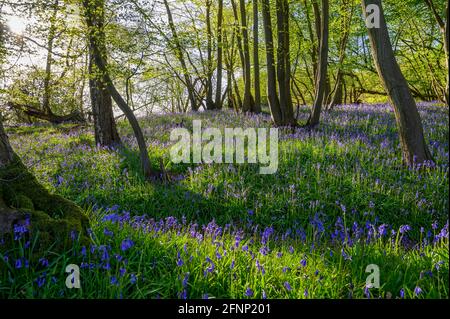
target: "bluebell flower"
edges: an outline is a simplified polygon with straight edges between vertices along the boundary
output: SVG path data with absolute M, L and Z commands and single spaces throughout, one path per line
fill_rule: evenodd
M 86 257 L 87 253 L 87 250 L 85 246 L 82 246 L 81 251 L 81 255 L 84 257 Z
M 47 259 L 45 258 L 41 258 L 40 257 L 39 262 L 43 267 L 48 267 L 49 263 Z
M 183 288 L 186 288 L 187 286 L 190 273 L 188 271 L 185 275 L 183 280 L 182 283 Z
M 247 288 L 245 294 L 245 296 L 250 297 L 252 297 L 254 295 L 253 291 L 249 288 Z
M 110 280 L 111 285 L 118 285 L 118 281 L 116 277 L 114 276 L 112 276 Z
M 187 292 L 185 288 L 184 290 L 180 292 L 179 297 L 181 299 L 185 299 L 183 300 L 187 299 Z
M 407 225 L 403 225 L 401 226 L 400 227 L 399 233 L 400 232 L 402 234 L 403 234 L 411 230 L 411 226 Z
M 41 276 L 37 278 L 36 281 L 37 284 L 40 289 L 46 282 L 46 280 L 45 276 Z
M 15 262 L 15 268 L 18 269 L 22 268 L 23 264 L 22 265 L 22 261 L 21 259 L 17 259 Z
M 104 231 L 104 235 L 107 236 L 112 237 L 114 235 L 113 231 L 111 231 L 107 228 L 105 226 Z
M 416 296 L 420 295 L 423 291 L 422 290 L 419 286 L 416 286 L 414 290 L 414 295 Z
M 290 282 L 285 281 L 287 282 L 284 282 L 284 286 L 286 289 L 286 290 L 290 292 L 292 289 L 289 283 Z
M 134 246 L 134 242 L 130 239 L 124 239 L 121 244 L 121 250 L 124 251 L 128 250 L 129 249 Z
M 370 296 L 371 297 L 369 288 L 366 286 L 365 286 L 364 290 L 364 294 L 368 300 L 369 298 L 370 300 Z

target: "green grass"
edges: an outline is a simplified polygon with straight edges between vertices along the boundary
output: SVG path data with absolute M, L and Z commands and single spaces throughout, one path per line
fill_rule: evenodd
M 270 127 L 268 117 L 246 117 L 228 112 L 157 116 L 140 120 L 149 144 L 149 154 L 156 169 L 161 158 L 167 170 L 183 178 L 168 184 L 144 182 L 139 167 L 139 159 L 129 126 L 124 122 L 118 123 L 126 150 L 111 150 L 95 147 L 90 128 L 72 128 L 68 126 L 28 126 L 8 129 L 14 149 L 42 183 L 49 189 L 68 198 L 85 207 L 91 220 L 94 245 L 109 247 L 111 269 L 105 270 L 98 250 L 83 257 L 77 243 L 63 254 L 48 251 L 46 257 L 51 264 L 43 268 L 32 256 L 32 248 L 22 249 L 17 241 L 13 250 L 1 251 L 1 257 L 8 256 L 7 269 L 0 276 L 0 297 L 68 298 L 177 298 L 185 290 L 188 298 L 201 298 L 206 293 L 209 297 L 244 298 L 248 287 L 253 291 L 253 297 L 261 298 L 264 291 L 268 298 L 365 298 L 366 267 L 370 264 L 379 265 L 381 288 L 370 288 L 371 297 L 397 298 L 403 288 L 405 298 L 448 298 L 448 234 L 432 244 L 433 239 L 448 222 L 448 109 L 426 104 L 421 110 L 428 141 L 437 167 L 419 170 L 402 167 L 393 114 L 385 106 L 344 107 L 325 115 L 318 131 L 312 133 L 302 130 L 280 132 L 279 169 L 275 175 L 259 175 L 259 165 L 220 165 L 172 164 L 169 157 L 169 135 L 172 128 L 181 123 L 187 127 L 192 127 L 192 119 L 202 118 L 204 127 Z M 141 224 L 128 219 L 123 224 L 102 221 L 102 215 L 128 211 L 133 216 L 144 215 L 157 221 L 173 216 L 180 222 L 166 231 L 144 231 Z M 330 239 L 340 217 L 344 233 L 351 233 L 355 222 L 362 230 L 368 222 L 374 232 L 370 241 L 364 236 L 350 244 Z M 65 266 L 70 263 L 79 265 L 93 263 L 94 269 L 81 268 L 82 289 L 65 289 Z M 214 240 L 200 228 L 213 220 L 223 230 Z M 267 255 L 262 254 L 261 232 L 272 226 L 275 232 L 269 239 Z M 204 239 L 192 238 L 188 228 L 196 222 Z M 120 249 L 121 242 L 127 238 L 132 239 L 135 245 L 124 253 Z M 15 261 L 22 258 L 30 260 L 29 268 L 15 269 Z M 380 224 L 389 224 L 389 234 L 376 238 Z M 317 215 L 325 227 L 323 234 L 310 222 Z M 238 230 L 242 230 L 243 241 L 235 248 L 235 238 Z M 401 236 L 398 230 L 403 225 L 411 225 L 411 230 Z M 45 272 L 46 283 L 39 288 L 36 280 Z M 214 270 L 205 276 L 204 271 L 211 266 L 206 257 L 214 262 Z M 183 278 L 189 273 L 187 288 L 183 287 Z M 417 296 L 413 295 L 416 286 L 424 291 Z M 256 261 L 266 269 L 264 274 L 257 268 Z M 105 227 L 114 233 L 112 237 L 104 234 Z M 177 266 L 179 252 L 184 265 Z M 123 259 L 118 261 L 113 254 L 121 254 Z M 130 282 L 132 273 L 137 278 L 135 283 Z M 286 281 L 293 288 L 290 292 L 285 286 Z M 117 278 L 118 284 L 111 284 L 112 277 Z M 126 273 L 121 276 L 120 268 L 126 268 Z M 435 221 L 439 229 L 430 228 Z M 306 116 L 307 109 L 302 109 L 302 117 Z M 294 236 L 300 230 L 305 236 Z M 249 251 L 241 250 L 248 243 Z

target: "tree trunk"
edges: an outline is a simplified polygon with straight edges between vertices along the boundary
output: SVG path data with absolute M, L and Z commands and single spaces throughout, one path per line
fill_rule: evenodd
M 240 24 L 237 9 L 237 5 L 235 1 L 236 0 L 231 0 L 232 7 L 234 19 L 234 33 L 236 37 L 237 46 L 241 64 L 241 66 L 244 73 L 245 67 L 245 60 L 242 45 L 242 38 L 240 30 Z
M 212 85 L 213 65 L 212 45 L 212 41 L 211 18 L 211 0 L 206 0 L 206 18 L 207 40 L 207 65 L 206 70 L 207 68 L 206 91 L 206 108 L 209 110 L 215 109 L 215 104 L 213 100 L 213 89 Z
M 319 63 L 316 78 L 316 91 L 314 103 L 310 116 L 307 122 L 307 126 L 313 127 L 319 124 L 320 117 L 322 106 L 325 100 L 325 96 L 327 81 L 327 76 L 328 52 L 329 14 L 329 4 L 328 0 L 322 0 L 321 26 L 320 27 L 321 32 L 320 35 L 320 46 Z
M 104 146 L 108 146 L 120 144 L 120 140 L 114 119 L 111 97 L 107 90 L 100 70 L 96 62 L 100 57 L 106 62 L 106 51 L 104 27 L 104 14 L 105 4 L 104 0 L 94 0 L 90 1 L 84 1 L 86 7 L 89 11 L 93 28 L 88 30 L 89 46 L 89 80 L 90 96 L 94 121 L 95 137 L 96 144 Z M 93 49 L 96 45 L 98 50 Z
M 59 0 L 55 0 L 53 6 L 53 10 L 52 15 L 50 19 L 50 23 L 49 32 L 47 39 L 47 50 L 46 65 L 46 69 L 44 81 L 44 92 L 42 106 L 43 111 L 50 115 L 53 113 L 50 107 L 50 100 L 51 90 L 50 86 L 51 76 L 51 71 L 53 59 L 52 52 L 53 54 L 53 45 L 55 37 L 56 29 L 55 22 L 58 10 L 58 4 Z
M 4 167 L 11 164 L 12 163 L 14 158 L 14 154 L 6 134 L 3 128 L 2 119 L 0 114 L 0 167 Z
M 73 231 L 80 235 L 79 239 L 84 244 L 88 244 L 87 228 L 89 227 L 89 221 L 80 208 L 73 203 L 57 195 L 50 194 L 35 178 L 22 163 L 11 147 L 0 117 L 0 235 L 12 233 L 15 224 L 25 224 L 28 219 L 31 236 L 39 232 L 39 239 L 34 251 L 44 251 L 51 246 L 54 251 L 61 250 L 70 242 L 69 234 Z
M 275 62 L 274 55 L 273 34 L 271 20 L 270 7 L 269 0 L 262 0 L 262 10 L 263 20 L 265 39 L 266 53 L 267 75 L 267 93 L 269 106 L 271 113 L 272 119 L 275 125 L 279 126 L 283 125 L 279 99 L 277 94 L 276 87 L 276 81 Z
M 376 68 L 386 92 L 393 106 L 398 129 L 404 163 L 411 166 L 415 163 L 424 163 L 425 161 L 432 160 L 431 154 L 425 141 L 421 120 L 414 100 L 408 87 L 406 80 L 403 75 L 395 58 L 390 40 L 381 2 L 381 0 L 362 0 L 363 10 L 364 17 L 367 17 L 366 7 L 369 5 L 377 5 L 380 11 L 380 28 L 368 28 L 368 32 L 371 46 L 372 54 Z
M 259 49 L 259 38 L 258 25 L 259 21 L 258 16 L 258 0 L 253 0 L 253 50 L 254 84 L 254 92 L 255 96 L 254 103 L 252 111 L 256 113 L 261 113 L 261 101 L 260 84 Z
M 341 6 L 342 17 L 341 18 L 341 29 L 342 31 L 339 43 L 339 56 L 338 69 L 336 77 L 336 81 L 333 89 L 331 93 L 332 95 L 331 100 L 328 106 L 330 110 L 337 104 L 342 104 L 342 88 L 343 72 L 342 72 L 344 60 L 346 56 L 346 51 L 351 25 L 354 10 L 353 4 L 347 0 L 343 0 Z M 350 10 L 350 12 L 347 11 Z
M 223 60 L 222 62 L 223 56 L 223 32 L 222 28 L 223 22 L 223 0 L 219 0 L 218 6 L 217 27 L 217 62 L 216 85 L 215 106 L 218 110 L 222 108 L 222 82 Z
M 175 54 L 181 65 L 183 75 L 185 83 L 188 93 L 188 97 L 193 111 L 197 111 L 199 107 L 197 103 L 194 90 L 194 86 L 190 75 L 187 66 L 184 56 L 182 47 L 180 42 L 178 36 L 175 26 L 170 8 L 168 4 L 167 0 L 164 0 L 164 3 L 166 10 L 168 18 L 169 26 L 171 30 L 174 44 Z
M 446 86 L 444 94 L 444 100 L 448 106 L 450 102 L 449 99 L 449 87 L 450 83 L 449 72 L 449 31 L 448 27 L 449 13 L 449 4 L 447 0 L 446 11 L 446 16 L 445 23 L 439 14 L 432 0 L 424 0 L 427 5 L 431 11 L 436 21 L 443 36 L 444 50 L 446 61 L 447 75 Z
M 141 164 L 145 178 L 149 179 L 158 175 L 152 171 L 149 157 L 148 155 L 146 143 L 139 124 L 134 114 L 115 87 L 111 79 L 107 69 L 107 66 L 104 60 L 99 47 L 96 36 L 92 36 L 91 47 L 95 60 L 95 64 L 102 77 L 103 83 L 105 83 L 107 91 L 112 97 L 118 106 L 123 112 L 127 118 L 132 128 L 139 147 Z M 92 10 L 93 8 L 90 4 L 93 0 L 84 0 L 85 15 L 86 23 L 89 29 L 89 33 L 95 35 L 96 33 L 96 26 Z
M 278 88 L 280 99 L 280 106 L 282 117 L 282 121 L 283 125 L 295 125 L 296 122 L 294 118 L 290 86 L 290 65 L 289 42 L 289 25 L 288 21 L 289 17 L 289 10 L 287 0 L 276 0 L 277 12 L 278 43 L 277 60 L 277 70 Z
M 241 26 L 241 30 L 243 43 L 244 65 L 244 89 L 243 108 L 243 112 L 247 112 L 253 110 L 253 98 L 251 94 L 251 68 L 249 46 L 249 41 L 247 23 L 246 11 L 245 0 L 240 0 L 240 4 Z

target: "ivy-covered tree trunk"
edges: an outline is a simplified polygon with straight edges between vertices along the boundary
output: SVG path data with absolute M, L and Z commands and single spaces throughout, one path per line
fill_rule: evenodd
M 57 195 L 51 194 L 45 189 L 27 169 L 12 149 L 0 118 L 0 236 L 5 237 L 14 231 L 14 225 L 28 223 L 30 235 L 39 235 L 37 251 L 51 246 L 55 249 L 62 249 L 71 239 L 70 234 L 80 236 L 81 242 L 88 242 L 88 237 L 86 231 L 89 224 L 88 219 L 80 208 L 72 202 Z

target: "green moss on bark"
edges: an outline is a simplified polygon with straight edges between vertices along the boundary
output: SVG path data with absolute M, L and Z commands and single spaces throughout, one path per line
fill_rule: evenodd
M 0 169 L 0 215 L 1 231 L 12 230 L 13 224 L 19 222 L 29 216 L 31 221 L 30 226 L 30 231 L 31 235 L 39 233 L 39 245 L 41 249 L 53 245 L 53 249 L 63 248 L 66 247 L 70 240 L 70 235 L 72 231 L 79 235 L 82 242 L 87 244 L 88 240 L 87 229 L 89 225 L 88 218 L 80 208 L 72 202 L 58 195 L 50 194 L 36 179 L 27 169 L 17 157 L 14 163 Z

